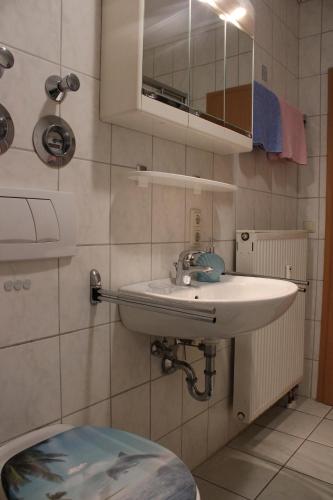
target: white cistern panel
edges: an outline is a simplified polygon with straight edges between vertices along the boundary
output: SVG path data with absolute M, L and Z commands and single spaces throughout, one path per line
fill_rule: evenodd
M 76 254 L 76 244 L 77 236 L 75 203 L 73 194 L 69 193 L 53 191 L 0 188 L 0 261 L 7 261 L 30 260 L 72 256 Z

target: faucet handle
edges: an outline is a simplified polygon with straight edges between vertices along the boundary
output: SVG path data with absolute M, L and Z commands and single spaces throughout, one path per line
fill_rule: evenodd
M 14 57 L 12 53 L 6 47 L 2 46 L 0 46 L 0 78 L 1 78 L 5 70 L 8 69 L 12 68 L 14 64 Z
M 62 102 L 66 95 L 69 90 L 75 92 L 79 90 L 80 86 L 80 81 L 77 75 L 70 73 L 63 78 L 57 75 L 52 75 L 46 79 L 45 88 L 47 94 L 49 98 L 57 102 Z

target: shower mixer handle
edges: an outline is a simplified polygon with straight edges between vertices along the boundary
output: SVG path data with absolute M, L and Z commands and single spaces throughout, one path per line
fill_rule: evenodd
M 48 97 L 56 102 L 62 102 L 66 95 L 68 91 L 75 92 L 79 90 L 80 86 L 80 81 L 77 75 L 70 73 L 63 78 L 57 75 L 52 75 L 46 79 L 45 88 Z
M 2 46 L 0 46 L 0 78 L 2 77 L 5 70 L 8 69 L 12 68 L 14 64 L 14 57 L 12 53 L 6 47 Z
M 59 89 L 63 92 L 71 91 L 75 92 L 79 90 L 80 86 L 80 81 L 78 77 L 74 73 L 70 73 L 64 77 L 60 82 L 58 85 Z

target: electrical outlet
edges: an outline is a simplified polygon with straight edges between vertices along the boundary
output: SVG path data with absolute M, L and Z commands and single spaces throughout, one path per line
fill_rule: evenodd
M 193 208 L 190 212 L 190 242 L 192 247 L 200 247 L 201 241 L 201 210 L 199 209 Z

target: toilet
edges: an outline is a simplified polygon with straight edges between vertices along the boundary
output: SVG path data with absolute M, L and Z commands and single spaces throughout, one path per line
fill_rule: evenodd
M 15 439 L 0 447 L 0 469 L 1 473 L 0 500 L 167 500 L 200 500 L 200 496 L 194 480 L 189 470 L 175 454 L 153 442 L 133 434 L 111 428 L 85 426 L 81 427 L 60 424 L 46 427 Z

